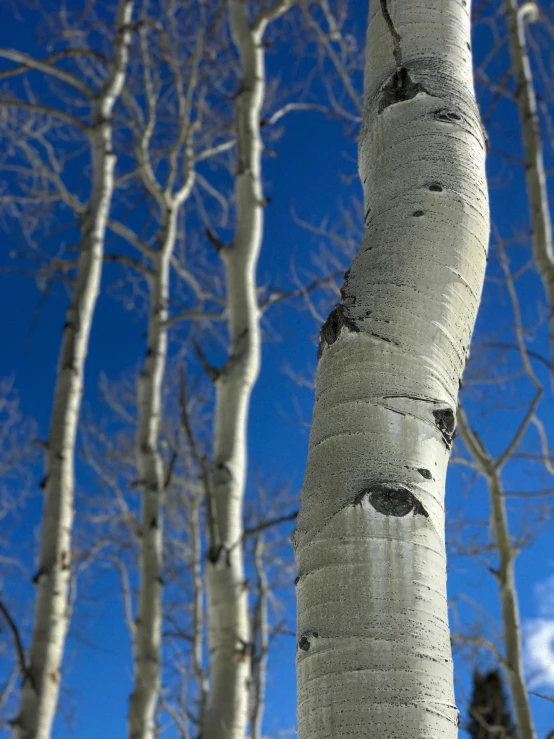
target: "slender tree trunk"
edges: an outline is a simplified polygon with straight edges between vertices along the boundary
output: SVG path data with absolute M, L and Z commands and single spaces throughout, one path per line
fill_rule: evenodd
M 170 261 L 176 238 L 177 210 L 169 210 L 164 216 L 164 237 L 159 249 L 152 257 L 153 267 L 150 279 L 151 296 L 146 356 L 138 384 L 138 413 L 137 462 L 142 493 L 140 552 L 140 588 L 138 614 L 134 636 L 134 653 L 135 683 L 129 706 L 129 739 L 152 739 L 154 735 L 154 718 L 160 683 L 161 614 L 163 547 L 163 510 L 165 490 L 163 461 L 159 449 L 159 433 L 162 408 L 162 389 L 167 357 L 167 329 Z
M 298 732 L 299 739 L 327 739 L 353 735 L 375 739 L 453 739 L 458 733 L 447 609 L 444 522 L 445 478 L 455 424 L 457 398 L 483 284 L 489 233 L 489 216 L 485 168 L 486 144 L 474 95 L 470 43 L 470 1 L 447 0 L 372 0 L 368 25 L 364 115 L 360 139 L 359 168 L 364 188 L 366 215 L 363 245 L 346 275 L 340 301 L 322 327 L 308 462 L 297 525 L 293 538 L 298 568 L 298 640 L 297 644 Z
M 251 739 L 263 739 L 263 724 L 265 701 L 266 679 L 269 647 L 268 628 L 268 584 L 263 562 L 264 548 L 263 536 L 259 535 L 256 541 L 254 553 L 254 560 L 257 582 L 258 593 L 254 616 L 254 636 L 255 662 L 253 672 L 253 698 Z
M 523 672 L 520 620 L 514 569 L 514 563 L 516 552 L 511 544 L 504 494 L 501 478 L 501 470 L 469 427 L 462 408 L 458 409 L 458 423 L 463 440 L 486 480 L 491 508 L 491 518 L 498 557 L 498 570 L 495 574 L 498 583 L 501 606 L 503 637 L 505 656 L 502 664 L 508 681 L 515 713 L 519 739 L 535 739 L 536 736 Z
M 205 622 L 204 601 L 204 592 L 205 586 L 203 574 L 202 543 L 203 522 L 201 518 L 201 511 L 202 495 L 196 494 L 192 505 L 191 518 L 191 534 L 193 553 L 193 583 L 194 595 L 192 660 L 194 673 L 198 688 L 198 725 L 203 726 L 208 690 L 206 671 L 204 665 L 204 626 Z
M 28 676 L 24 681 L 19 715 L 14 722 L 14 738 L 19 739 L 49 739 L 56 710 L 61 678 L 61 666 L 69 619 L 68 587 L 71 575 L 71 540 L 74 498 L 74 449 L 82 395 L 84 370 L 90 331 L 100 284 L 106 225 L 113 193 L 115 157 L 112 150 L 111 112 L 124 84 L 131 33 L 129 26 L 133 10 L 133 0 L 120 0 L 113 59 L 108 78 L 95 103 L 90 135 L 92 156 L 92 189 L 87 213 L 83 220 L 76 281 L 63 332 L 46 455 L 46 481 L 39 564 L 35 580 L 38 588 L 29 660 Z
M 250 398 L 258 374 L 260 361 L 260 335 L 256 285 L 256 267 L 263 234 L 263 198 L 261 174 L 262 143 L 259 128 L 260 116 L 265 87 L 264 53 L 261 44 L 263 30 L 254 31 L 249 25 L 246 0 L 228 0 L 233 38 L 241 58 L 243 74 L 241 87 L 236 99 L 235 120 L 237 143 L 237 172 L 236 177 L 237 221 L 234 242 L 224 254 L 227 271 L 227 299 L 230 337 L 229 358 L 216 380 L 216 404 L 214 426 L 214 468 L 212 478 L 212 495 L 213 535 L 206 570 L 206 587 L 208 602 L 208 638 L 210 653 L 210 690 L 202 733 L 202 739 L 244 739 L 248 720 L 250 665 L 250 644 L 247 593 L 243 563 L 242 526 L 243 504 L 247 465 L 246 433 Z
M 517 0 L 504 0 L 510 45 L 512 68 L 516 83 L 516 95 L 523 137 L 525 160 L 525 172 L 529 202 L 534 260 L 543 283 L 550 309 L 550 336 L 551 354 L 554 359 L 554 253 L 552 229 L 538 113 L 532 72 L 526 44 L 525 29 L 526 21 L 538 19 L 538 6 L 533 2 L 526 2 L 520 8 Z

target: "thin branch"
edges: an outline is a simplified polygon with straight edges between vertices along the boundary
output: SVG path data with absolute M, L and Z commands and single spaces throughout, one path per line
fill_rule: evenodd
M 516 449 L 524 435 L 529 425 L 533 420 L 535 416 L 535 412 L 542 397 L 543 392 L 541 387 L 539 388 L 528 410 L 517 431 L 503 453 L 498 458 L 495 463 L 495 466 L 499 471 Z
M 2 97 L 0 100 L 0 107 L 7 108 L 16 108 L 26 110 L 30 110 L 34 112 L 43 114 L 47 116 L 53 117 L 76 128 L 88 136 L 91 131 L 90 127 L 85 124 L 81 121 L 65 111 L 54 108 L 33 102 L 21 101 L 15 98 Z
M 134 612 L 132 601 L 132 595 L 129 577 L 126 567 L 120 559 L 112 556 L 110 559 L 118 571 L 120 576 L 121 581 L 123 601 L 125 621 L 131 637 L 133 639 L 135 638 L 136 630 L 136 624 L 134 618 Z
M 279 301 L 300 297 L 305 297 L 316 288 L 332 282 L 343 275 L 343 271 L 339 270 L 324 278 L 316 278 L 306 286 L 295 290 L 283 291 L 276 291 L 269 294 L 262 302 L 259 306 L 260 312 L 264 312 L 268 307 Z
M 211 488 L 211 480 L 210 467 L 206 455 L 200 453 L 192 427 L 188 413 L 186 398 L 186 373 L 184 364 L 180 364 L 180 387 L 179 400 L 181 412 L 181 421 L 194 457 L 201 470 L 201 478 L 203 483 L 207 506 L 208 529 L 210 542 L 210 546 L 215 545 L 216 539 L 215 521 L 213 511 L 213 498 Z
M 266 9 L 259 12 L 252 26 L 252 32 L 256 35 L 262 35 L 267 25 L 271 22 L 275 20 L 281 15 L 285 13 L 293 4 L 292 0 L 277 0 L 273 5 Z
M 120 222 L 108 219 L 107 224 L 108 228 L 121 237 L 146 256 L 150 257 L 154 254 L 154 250 L 147 246 L 141 238 L 131 229 Z
M 128 266 L 144 275 L 148 279 L 152 279 L 152 270 L 135 259 L 126 255 L 108 254 L 104 254 L 104 261 L 108 263 L 116 263 Z
M 28 668 L 26 661 L 25 652 L 19 630 L 8 609 L 0 599 L 0 612 L 4 617 L 12 634 L 16 649 L 21 673 L 24 681 L 29 678 L 33 687 L 36 691 L 36 686 L 33 677 Z
M 94 98 L 94 92 L 78 78 L 72 74 L 63 70 L 53 66 L 44 60 L 37 60 L 28 55 L 18 51 L 10 49 L 0 48 L 0 57 L 14 61 L 22 66 L 18 68 L 21 72 L 32 70 L 40 71 L 48 75 L 52 76 L 76 89 L 89 99 Z M 18 70 L 8 70 L 7 75 L 18 73 Z
M 215 313 L 203 311 L 186 310 L 170 317 L 163 325 L 164 327 L 168 328 L 183 320 L 200 321 L 223 321 L 227 320 L 227 312 L 223 311 L 220 313 Z
M 164 696 L 159 696 L 160 706 L 161 710 L 165 711 L 174 721 L 181 735 L 182 739 L 189 739 L 190 735 L 185 721 L 182 718 L 179 712 L 175 708 L 165 701 Z
M 333 110 L 327 106 L 319 104 L 309 103 L 292 103 L 286 104 L 267 118 L 261 120 L 260 127 L 268 127 L 276 124 L 278 121 L 289 113 L 295 111 L 312 111 L 321 112 L 331 116 L 335 115 Z
M 507 666 L 505 659 L 503 656 L 494 644 L 482 637 L 476 636 L 469 636 L 453 634 L 451 637 L 451 642 L 472 643 L 486 648 L 494 655 L 499 664 L 506 668 Z
M 554 696 L 547 696 L 531 690 L 530 689 L 529 693 L 534 696 L 547 701 L 554 703 Z
M 251 527 L 245 528 L 243 532 L 243 538 L 257 534 L 269 528 L 288 522 L 295 521 L 298 515 L 298 511 L 297 510 L 288 514 L 265 521 Z
M 332 62 L 345 88 L 359 115 L 363 115 L 363 107 L 360 101 L 360 95 L 354 90 L 350 78 L 327 36 L 322 30 L 319 25 L 309 13 L 305 11 L 308 20 L 308 24 L 315 29 L 316 34 Z
M 192 343 L 201 364 L 203 369 L 213 382 L 217 381 L 221 374 L 222 369 L 218 369 L 211 365 L 202 349 L 196 340 L 192 338 Z

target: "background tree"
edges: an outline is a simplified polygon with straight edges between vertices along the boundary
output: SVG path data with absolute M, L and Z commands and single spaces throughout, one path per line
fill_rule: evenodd
M 23 681 L 20 713 L 14 721 L 14 737 L 48 739 L 55 713 L 61 676 L 60 670 L 70 613 L 68 594 L 71 565 L 71 538 L 74 490 L 74 452 L 88 343 L 100 281 L 106 225 L 114 186 L 114 157 L 112 147 L 112 111 L 124 85 L 133 10 L 133 0 L 120 0 L 111 30 L 111 55 L 87 74 L 82 74 L 79 61 L 90 56 L 98 62 L 100 57 L 92 47 L 75 48 L 71 42 L 45 59 L 36 59 L 9 49 L 0 49 L 0 56 L 16 64 L 2 75 L 6 78 L 36 71 L 62 84 L 81 99 L 69 102 L 66 93 L 61 93 L 62 105 L 58 108 L 38 103 L 29 86 L 24 86 L 27 98 L 19 101 L 13 97 L 1 101 L 7 112 L 14 111 L 15 121 L 9 132 L 11 143 L 7 150 L 8 162 L 21 151 L 27 160 L 26 168 L 16 163 L 4 165 L 23 181 L 18 194 L 3 199 L 12 217 L 21 218 L 27 206 L 36 213 L 36 204 L 48 203 L 52 199 L 73 208 L 79 220 L 80 236 L 73 288 L 64 328 L 48 439 L 45 444 L 46 472 L 44 480 L 45 496 L 40 556 L 35 580 L 37 591 L 33 633 L 28 664 Z M 56 155 L 42 124 L 45 118 L 75 129 L 84 137 L 90 148 L 91 183 L 88 201 L 81 202 L 78 194 L 72 194 L 64 182 L 63 163 Z M 88 107 L 86 117 L 72 115 L 71 102 L 74 108 Z M 76 71 L 68 72 L 63 62 L 76 59 Z
M 476 669 L 473 674 L 473 688 L 472 699 L 469 711 L 469 720 L 467 728 L 469 736 L 473 739 L 490 739 L 494 737 L 503 737 L 503 739 L 517 739 L 517 735 L 510 711 L 508 706 L 500 671 L 496 669 L 483 674 Z

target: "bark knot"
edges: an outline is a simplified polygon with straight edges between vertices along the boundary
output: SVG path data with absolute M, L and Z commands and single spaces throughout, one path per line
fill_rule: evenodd
M 366 497 L 371 505 L 377 512 L 387 516 L 400 517 L 404 517 L 411 513 L 415 516 L 420 515 L 428 518 L 429 514 L 421 503 L 407 488 L 400 484 L 388 483 L 375 483 L 360 491 L 356 496 L 352 502 L 354 506 L 362 504 L 362 500 Z
M 396 70 L 386 83 L 381 89 L 381 93 L 378 110 L 379 114 L 383 112 L 386 108 L 398 103 L 407 101 L 414 98 L 417 94 L 422 93 L 430 94 L 422 84 L 413 80 L 410 76 L 408 69 L 404 66 Z
M 451 449 L 456 424 L 454 411 L 450 408 L 446 408 L 433 411 L 434 421 L 435 425 L 440 431 L 447 449 Z
M 456 123 L 461 121 L 462 119 L 461 115 L 455 111 L 447 109 L 439 109 L 433 113 L 435 119 L 443 122 L 450 123 Z
M 432 479 L 432 474 L 429 469 L 423 468 L 418 468 L 418 471 L 420 475 L 426 479 Z
M 231 563 L 230 560 L 230 550 L 222 544 L 217 545 L 213 544 L 209 548 L 207 552 L 207 560 L 214 566 L 218 564 L 222 559 L 222 555 L 224 555 L 224 561 L 225 565 L 229 567 Z
M 338 338 L 343 327 L 345 327 L 352 332 L 359 332 L 359 329 L 353 321 L 346 314 L 345 306 L 341 304 L 337 304 L 331 312 L 322 327 L 320 333 L 320 343 L 318 349 L 318 361 L 322 355 L 324 346 L 333 344 Z
M 319 633 L 316 631 L 307 631 L 299 638 L 297 646 L 303 651 L 309 651 L 312 644 L 312 640 L 319 638 Z
M 250 659 L 254 656 L 255 652 L 255 646 L 253 642 L 249 642 L 239 638 L 238 640 L 239 644 L 237 647 L 236 652 L 240 661 Z

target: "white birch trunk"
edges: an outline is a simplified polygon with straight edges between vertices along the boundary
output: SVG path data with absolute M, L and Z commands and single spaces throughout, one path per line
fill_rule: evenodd
M 470 429 L 461 407 L 458 412 L 458 422 L 463 440 L 486 480 L 491 508 L 491 520 L 498 557 L 498 571 L 494 573 L 498 584 L 501 606 L 503 639 L 505 655 L 502 662 L 509 685 L 517 726 L 519 739 L 532 739 L 536 737 L 523 670 L 521 632 L 518 600 L 515 582 L 514 563 L 516 552 L 511 545 L 504 494 L 501 478 L 501 470 Z
M 160 660 L 162 609 L 161 603 L 163 583 L 162 573 L 163 559 L 163 510 L 165 493 L 163 460 L 159 450 L 159 435 L 162 407 L 162 389 L 167 357 L 167 329 L 170 262 L 176 240 L 177 208 L 165 212 L 163 225 L 164 235 L 158 251 L 152 256 L 153 266 L 150 282 L 150 304 L 146 356 L 138 384 L 138 415 L 137 460 L 142 497 L 140 548 L 140 583 L 139 602 L 133 646 L 135 678 L 134 691 L 130 697 L 128 739 L 152 739 L 154 735 L 154 717 L 160 685 Z
M 520 7 L 517 0 L 504 0 L 504 4 L 508 28 L 512 68 L 516 83 L 516 95 L 523 138 L 525 161 L 525 169 L 532 233 L 533 253 L 535 262 L 544 286 L 550 310 L 549 324 L 551 355 L 554 359 L 554 257 L 553 238 L 539 121 L 536 98 L 531 67 L 526 45 L 525 26 L 528 20 L 537 20 L 539 12 L 535 2 L 526 2 Z
M 236 231 L 232 246 L 224 253 L 227 271 L 227 300 L 230 338 L 229 357 L 216 382 L 216 404 L 214 426 L 214 467 L 212 479 L 213 510 L 215 540 L 209 553 L 206 571 L 206 587 L 208 602 L 208 640 L 210 652 L 210 689 L 201 739 L 241 739 L 245 737 L 249 714 L 250 644 L 247 592 L 243 564 L 242 525 L 243 503 L 247 466 L 246 436 L 249 402 L 260 364 L 260 334 L 256 287 L 256 268 L 263 232 L 263 198 L 261 172 L 262 143 L 259 128 L 260 116 L 265 87 L 264 53 L 261 44 L 263 29 L 255 31 L 249 26 L 246 0 L 228 0 L 233 38 L 240 55 L 243 73 L 242 84 L 236 98 L 235 119 L 237 146 L 237 171 L 235 185 L 237 208 Z
M 138 614 L 133 632 L 134 688 L 130 698 L 128 717 L 128 739 L 153 739 L 155 732 L 155 714 L 160 688 L 164 533 L 163 524 L 166 485 L 163 459 L 160 453 L 159 440 L 163 400 L 163 384 L 167 361 L 168 307 L 170 284 L 170 266 L 176 244 L 179 210 L 191 193 L 195 178 L 192 138 L 194 127 L 191 123 L 190 95 L 194 91 L 197 81 L 197 67 L 192 70 L 188 83 L 188 93 L 184 95 L 179 65 L 174 58 L 167 59 L 175 79 L 178 104 L 177 122 L 181 130 L 168 153 L 169 172 L 164 186 L 157 180 L 149 148 L 155 127 L 157 99 L 152 80 L 152 64 L 148 34 L 148 5 L 144 4 L 142 10 L 141 48 L 148 116 L 137 152 L 144 185 L 160 209 L 161 221 L 161 237 L 156 250 L 145 249 L 153 266 L 148 271 L 150 299 L 146 354 L 138 385 L 138 430 L 136 444 L 137 464 L 142 495 L 140 538 L 140 581 Z M 185 176 L 182 185 L 174 190 L 181 173 Z M 182 146 L 185 159 L 181 162 L 180 155 Z M 136 247 L 141 239 L 132 239 Z
M 453 739 L 458 734 L 447 608 L 444 521 L 445 478 L 454 428 L 458 392 L 483 285 L 489 230 L 484 137 L 474 96 L 470 42 L 470 3 L 463 0 L 392 0 L 389 5 L 372 0 L 368 26 L 364 112 L 358 160 L 366 207 L 364 244 L 346 275 L 340 302 L 322 328 L 315 402 L 307 466 L 297 526 L 293 538 L 298 568 L 298 640 L 297 644 L 298 738 L 325 739 L 353 736 L 375 739 Z
M 133 0 L 121 0 L 118 12 L 114 56 L 108 78 L 94 106 L 90 136 L 92 153 L 92 187 L 88 211 L 83 220 L 76 281 L 64 328 L 59 360 L 46 456 L 46 482 L 39 562 L 36 583 L 38 588 L 29 658 L 29 675 L 23 684 L 20 711 L 14 722 L 14 739 L 49 739 L 58 701 L 63 653 L 69 622 L 68 588 L 71 575 L 71 538 L 74 498 L 74 449 L 82 395 L 84 370 L 90 331 L 100 284 L 106 225 L 113 193 L 115 157 L 112 150 L 111 112 L 124 84 L 131 33 L 129 26 L 133 10 Z

